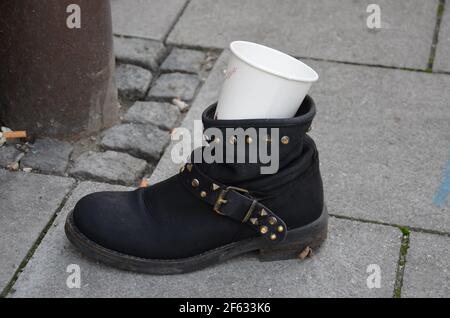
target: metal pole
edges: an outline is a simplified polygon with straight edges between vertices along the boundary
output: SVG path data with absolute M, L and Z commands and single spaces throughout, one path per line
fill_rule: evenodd
M 2 0 L 0 4 L 0 119 L 10 128 L 18 130 L 27 130 L 29 134 L 69 138 L 77 138 L 97 131 L 114 123 L 118 116 L 117 93 L 114 80 L 115 63 L 113 54 L 111 12 L 109 0 Z

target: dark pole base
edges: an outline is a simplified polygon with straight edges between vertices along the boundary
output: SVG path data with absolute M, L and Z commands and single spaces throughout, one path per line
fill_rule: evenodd
M 112 43 L 112 28 L 110 4 L 108 0 L 16 0 L 0 2 L 0 118 L 4 124 L 15 130 L 25 130 L 32 135 L 50 136 L 75 139 L 95 132 L 112 125 L 118 119 L 118 106 L 114 75 L 115 64 Z M 67 19 L 74 22 L 70 17 L 74 11 L 66 10 L 71 3 L 80 7 L 80 28 L 75 27 L 72 23 L 67 24 Z

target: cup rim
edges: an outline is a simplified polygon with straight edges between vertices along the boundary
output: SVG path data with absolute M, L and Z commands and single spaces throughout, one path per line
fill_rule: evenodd
M 303 82 L 316 82 L 319 77 L 316 71 L 306 64 L 299 60 L 287 54 L 275 49 L 256 43 L 248 41 L 242 41 L 234 41 L 230 43 L 230 49 L 233 54 L 242 61 L 248 64 L 253 67 L 270 74 L 289 80 Z M 299 76 L 294 76 L 281 72 L 272 70 L 266 67 L 257 64 L 251 61 L 236 50 L 236 45 L 243 44 L 260 47 L 260 48 L 280 54 L 289 59 L 295 62 L 300 64 L 313 74 L 311 77 Z

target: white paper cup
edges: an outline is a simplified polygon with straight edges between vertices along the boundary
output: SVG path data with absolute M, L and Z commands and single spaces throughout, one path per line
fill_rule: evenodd
M 313 83 L 318 80 L 318 74 L 310 67 L 298 60 L 284 53 L 259 44 L 243 41 L 235 41 L 230 44 L 231 55 L 219 99 L 216 115 L 218 119 L 251 119 L 274 118 L 288 118 L 294 116 Z

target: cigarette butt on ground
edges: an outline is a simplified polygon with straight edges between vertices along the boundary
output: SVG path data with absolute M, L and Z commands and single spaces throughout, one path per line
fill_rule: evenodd
M 308 245 L 298 256 L 299 259 L 302 260 L 303 260 L 308 257 L 311 256 L 312 252 L 312 250 Z
M 12 139 L 26 138 L 27 136 L 27 135 L 26 131 L 10 131 L 8 132 L 3 132 L 3 135 L 7 140 Z
M 189 105 L 185 102 L 183 101 L 179 98 L 175 98 L 172 100 L 172 104 L 178 107 L 181 112 L 182 112 L 186 111 L 189 107 Z
M 149 186 L 149 184 L 148 179 L 144 178 L 143 178 L 140 183 L 139 188 L 145 188 Z

